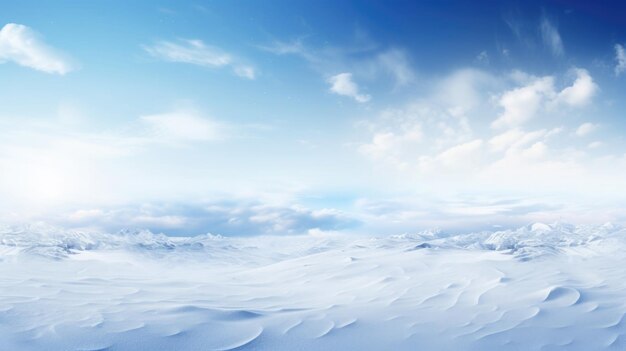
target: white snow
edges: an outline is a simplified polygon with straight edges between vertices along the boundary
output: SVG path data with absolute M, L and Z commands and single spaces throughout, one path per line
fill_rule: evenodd
M 232 238 L 209 235 L 185 238 L 174 238 L 143 231 L 127 231 L 117 234 L 71 232 L 39 224 L 19 227 L 0 225 L 0 350 L 536 350 L 623 350 L 626 346 L 626 230 L 617 225 L 587 226 L 539 223 L 513 230 L 449 236 L 437 231 L 378 238 L 332 235 Z

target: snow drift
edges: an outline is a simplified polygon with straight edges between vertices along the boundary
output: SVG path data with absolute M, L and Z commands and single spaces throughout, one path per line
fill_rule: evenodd
M 139 230 L 114 234 L 68 231 L 40 224 L 24 226 L 0 226 L 0 336 L 3 350 L 304 350 L 334 349 L 391 350 L 605 350 L 626 348 L 626 277 L 625 264 L 626 230 L 617 225 L 587 226 L 537 224 L 511 230 L 450 236 L 436 231 L 377 238 L 334 235 L 234 238 L 207 235 L 195 237 L 171 237 Z

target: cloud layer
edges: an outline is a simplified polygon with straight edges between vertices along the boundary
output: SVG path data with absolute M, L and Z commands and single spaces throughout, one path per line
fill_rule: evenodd
M 580 188 L 580 184 L 609 182 L 615 186 L 624 182 L 614 177 L 613 167 L 622 167 L 626 159 L 617 149 L 613 161 L 594 158 L 586 150 L 598 148 L 604 144 L 594 141 L 582 141 L 592 135 L 598 123 L 584 121 L 577 126 L 566 128 L 561 124 L 571 124 L 568 120 L 591 105 L 599 89 L 587 70 L 575 67 L 561 78 L 554 76 L 535 77 L 516 70 L 509 75 L 497 76 L 474 70 L 463 70 L 452 73 L 435 84 L 430 96 L 409 102 L 405 107 L 382 110 L 377 118 L 362 121 L 360 125 L 370 132 L 368 141 L 359 145 L 358 150 L 378 163 L 395 166 L 407 183 L 427 184 L 430 194 L 453 192 L 469 193 L 484 191 L 509 194 L 554 193 L 575 189 L 592 194 L 603 186 Z M 572 80 L 572 82 L 559 89 L 556 82 Z
M 0 119 L 0 168 L 5 170 L 0 178 L 0 194 L 11 202 L 14 208 L 24 203 L 34 206 L 87 200 L 97 202 L 117 197 L 132 197 L 131 193 L 140 184 L 148 183 L 149 179 L 177 174 L 177 170 L 166 167 L 155 173 L 147 165 L 153 162 L 162 163 L 162 153 L 171 150 L 179 157 L 184 156 L 196 146 L 228 140 L 233 126 L 216 120 L 192 108 L 178 108 L 161 113 L 141 116 L 116 128 L 93 130 L 84 127 L 79 123 L 67 122 L 61 117 L 48 121 L 24 119 L 18 123 Z M 174 184 L 171 191 L 159 190 L 162 195 L 167 192 L 180 191 L 184 184 Z M 108 187 L 115 187 L 117 191 L 108 191 Z M 87 198 L 83 195 L 87 193 L 91 195 Z M 172 164 L 171 158 L 167 163 Z
M 328 209 L 312 210 L 298 205 L 270 205 L 242 199 L 235 201 L 218 201 L 189 204 L 145 204 L 112 209 L 96 208 L 77 210 L 55 217 L 44 218 L 49 222 L 72 227 L 93 227 L 107 231 L 117 231 L 124 228 L 147 228 L 154 232 L 161 232 L 171 235 L 195 235 L 209 233 L 215 234 L 248 236 L 265 234 L 274 235 L 305 234 L 311 231 L 331 231 L 352 228 L 358 225 L 358 221 L 337 210 Z

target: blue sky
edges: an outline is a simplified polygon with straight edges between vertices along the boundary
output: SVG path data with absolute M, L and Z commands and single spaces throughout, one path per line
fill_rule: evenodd
M 455 1 L 428 2 L 180 1 L 146 2 L 2 1 L 0 15 L 0 192 L 0 221 L 11 222 L 41 220 L 65 226 L 116 230 L 122 227 L 144 227 L 175 235 L 211 232 L 229 235 L 275 234 L 338 231 L 380 234 L 416 231 L 434 227 L 462 231 L 512 226 L 536 221 L 623 222 L 626 157 L 625 141 L 626 33 L 620 2 L 477 2 Z

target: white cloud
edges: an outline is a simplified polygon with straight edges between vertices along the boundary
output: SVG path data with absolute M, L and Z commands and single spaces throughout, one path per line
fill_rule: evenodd
M 595 124 L 587 122 L 580 125 L 576 130 L 575 134 L 578 136 L 585 136 L 589 134 L 594 131 L 597 127 Z
M 472 141 L 454 146 L 442 152 L 436 156 L 436 160 L 440 162 L 444 166 L 450 168 L 455 168 L 463 165 L 474 164 L 480 152 L 483 145 L 483 140 L 477 139 Z
M 490 106 L 486 102 L 489 95 L 488 90 L 494 87 L 494 77 L 482 71 L 473 69 L 463 69 L 454 72 L 430 85 L 433 91 L 401 108 L 389 108 L 381 111 L 377 119 L 361 123 L 369 130 L 371 137 L 367 143 L 361 144 L 358 148 L 361 153 L 370 157 L 390 164 L 400 169 L 411 171 L 417 168 L 421 171 L 431 168 L 442 167 L 450 167 L 455 154 L 464 148 L 458 146 L 465 144 L 469 148 L 478 144 L 472 130 L 469 115 Z
M 552 147 L 545 139 L 535 142 L 530 146 L 507 150 L 504 154 L 479 168 L 474 177 L 475 186 L 488 188 L 493 191 L 505 191 L 509 193 L 526 194 L 543 194 L 564 191 L 570 191 L 590 180 L 585 178 L 586 166 L 576 151 L 570 152 Z
M 360 147 L 361 151 L 374 157 L 379 157 L 387 152 L 397 145 L 399 137 L 392 132 L 380 132 L 373 135 L 371 143 L 365 144 Z
M 536 142 L 545 138 L 556 134 L 560 132 L 560 128 L 555 128 L 551 130 L 544 129 L 528 132 L 516 128 L 504 132 L 493 137 L 489 141 L 490 149 L 494 152 L 503 152 L 510 153 L 521 149 L 534 142 Z
M 253 67 L 249 66 L 241 65 L 243 66 L 235 66 L 234 69 L 235 74 L 243 78 L 246 78 L 251 80 L 255 79 L 256 75 L 256 71 Z
M 455 145 L 433 155 L 425 154 L 417 158 L 416 170 L 421 176 L 425 176 L 431 179 L 439 177 L 439 180 L 448 179 L 465 174 L 468 175 L 481 167 L 484 161 L 484 154 L 483 150 L 484 142 L 481 138 Z
M 364 94 L 359 93 L 359 88 L 357 84 L 352 81 L 352 73 L 341 73 L 331 77 L 326 81 L 331 84 L 330 91 L 337 94 L 354 98 L 358 102 L 363 103 L 368 101 L 371 99 L 370 95 Z
M 152 138 L 162 139 L 164 141 L 206 141 L 215 140 L 223 137 L 223 131 L 221 126 L 216 122 L 202 116 L 194 110 L 189 111 L 181 110 L 172 112 L 160 114 L 144 116 L 140 118 L 146 125 Z
M 522 149 L 521 155 L 526 158 L 529 159 L 539 159 L 546 155 L 548 149 L 547 145 L 543 142 L 537 142 L 530 146 L 530 147 L 523 150 Z
M 616 44 L 614 48 L 615 48 L 615 59 L 617 63 L 615 67 L 615 75 L 618 76 L 624 72 L 626 72 L 626 51 L 622 45 L 618 44 Z
M 595 141 L 588 144 L 588 148 L 592 149 L 596 149 L 601 147 L 605 145 L 603 142 L 599 141 Z
M 498 104 L 503 107 L 504 111 L 492 124 L 493 128 L 515 127 L 522 124 L 533 117 L 539 110 L 545 98 L 554 94 L 554 79 L 548 76 L 534 80 L 528 85 L 505 92 L 501 97 Z
M 166 41 L 159 41 L 151 46 L 143 46 L 144 50 L 154 57 L 171 62 L 176 62 L 192 64 L 200 66 L 217 68 L 222 67 L 231 66 L 235 74 L 243 78 L 252 79 L 256 78 L 256 73 L 253 67 L 239 64 L 237 60 L 230 54 L 225 52 L 219 48 L 207 45 L 202 40 L 180 40 L 176 42 Z
M 439 81 L 435 86 L 435 91 L 432 99 L 437 101 L 437 103 L 459 111 L 468 111 L 480 104 L 484 97 L 484 90 L 491 88 L 494 84 L 494 77 L 484 71 L 473 69 L 461 69 L 453 72 Z
M 371 158 L 393 164 L 396 168 L 404 168 L 410 165 L 407 161 L 421 146 L 424 136 L 424 127 L 419 117 L 421 114 L 419 107 L 411 106 L 405 109 L 391 110 L 386 110 L 381 113 L 380 121 L 366 122 L 362 123 L 370 130 L 372 134 L 371 140 L 367 143 L 361 144 L 358 148 L 361 153 Z
M 526 75 L 522 72 L 517 71 L 512 74 L 513 80 L 524 83 L 523 86 L 507 91 L 500 96 L 498 103 L 505 111 L 490 125 L 495 129 L 512 128 L 517 127 L 532 119 L 546 108 L 556 109 L 560 106 L 581 107 L 589 104 L 599 88 L 586 69 L 574 68 L 570 71 L 576 75 L 575 81 L 569 86 L 560 91 L 555 90 L 554 77 L 548 76 L 538 78 Z
M 558 95 L 557 99 L 559 101 L 572 106 L 581 106 L 589 104 L 592 98 L 599 89 L 587 71 L 584 69 L 575 68 L 573 70 L 577 76 L 577 77 L 572 86 L 564 88 Z
M 373 135 L 371 142 L 360 146 L 360 151 L 374 158 L 397 157 L 408 148 L 415 147 L 422 139 L 423 135 L 421 125 L 418 123 L 417 123 L 400 132 L 388 131 L 382 131 Z
M 560 35 L 556 27 L 544 16 L 541 21 L 540 27 L 542 38 L 544 43 L 551 51 L 553 55 L 558 57 L 564 55 L 564 48 L 562 40 Z
M 519 142 L 519 140 L 523 139 L 526 134 L 522 131 L 518 129 L 511 129 L 494 137 L 489 140 L 489 144 L 492 151 L 503 151 L 507 149 L 513 145 Z
M 57 50 L 45 44 L 37 33 L 27 26 L 13 23 L 8 23 L 0 31 L 0 63 L 7 61 L 13 62 L 19 65 L 31 68 L 48 73 L 65 74 L 73 70 L 73 66 L 65 56 Z

